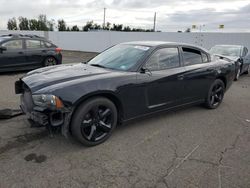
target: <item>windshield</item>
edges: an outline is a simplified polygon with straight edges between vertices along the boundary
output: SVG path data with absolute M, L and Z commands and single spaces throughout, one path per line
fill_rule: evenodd
M 241 51 L 241 47 L 239 46 L 215 46 L 210 49 L 210 53 L 215 54 L 223 55 L 228 56 L 240 56 Z
M 94 58 L 87 63 L 91 65 L 95 66 L 113 69 L 118 70 L 122 70 L 126 71 L 128 70 L 136 64 L 145 54 L 148 49 L 149 51 L 149 47 L 145 46 L 135 45 L 131 45 L 121 44 L 113 47 L 105 51 Z

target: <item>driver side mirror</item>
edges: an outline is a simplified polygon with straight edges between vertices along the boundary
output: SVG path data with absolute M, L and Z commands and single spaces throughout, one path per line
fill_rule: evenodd
M 140 71 L 140 73 L 145 74 L 147 74 L 151 76 L 152 74 L 152 72 L 150 71 L 151 70 L 145 67 L 142 67 Z
M 0 46 L 0 50 L 1 54 L 2 52 L 7 50 L 7 48 L 3 46 Z

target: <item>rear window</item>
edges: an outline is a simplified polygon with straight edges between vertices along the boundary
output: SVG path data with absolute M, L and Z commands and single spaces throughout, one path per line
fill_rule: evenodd
M 199 64 L 203 62 L 203 59 L 200 51 L 195 49 L 183 47 L 182 49 L 183 51 L 183 58 L 184 64 L 185 66 Z
M 30 49 L 33 48 L 31 49 L 37 48 L 41 48 L 41 41 L 37 40 L 26 40 L 26 47 Z

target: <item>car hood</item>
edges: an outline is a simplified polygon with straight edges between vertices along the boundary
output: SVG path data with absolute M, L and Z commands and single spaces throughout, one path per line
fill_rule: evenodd
M 77 63 L 79 64 L 73 64 L 54 66 L 38 69 L 30 72 L 25 75 L 22 79 L 23 82 L 28 86 L 31 91 L 36 91 L 43 88 L 62 83 L 69 82 L 85 78 L 96 77 L 101 75 L 105 75 L 109 73 L 115 72 L 117 71 L 112 71 L 109 69 L 107 69 L 95 67 L 81 63 Z

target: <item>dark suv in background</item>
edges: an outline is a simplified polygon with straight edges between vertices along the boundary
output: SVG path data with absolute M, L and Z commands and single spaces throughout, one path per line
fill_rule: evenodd
M 46 39 L 42 37 L 35 35 L 20 35 L 11 34 L 7 35 L 0 35 L 0 72 L 12 71 L 21 70 L 30 70 L 42 67 L 61 64 L 62 60 L 61 48 L 59 48 L 55 45 Z

